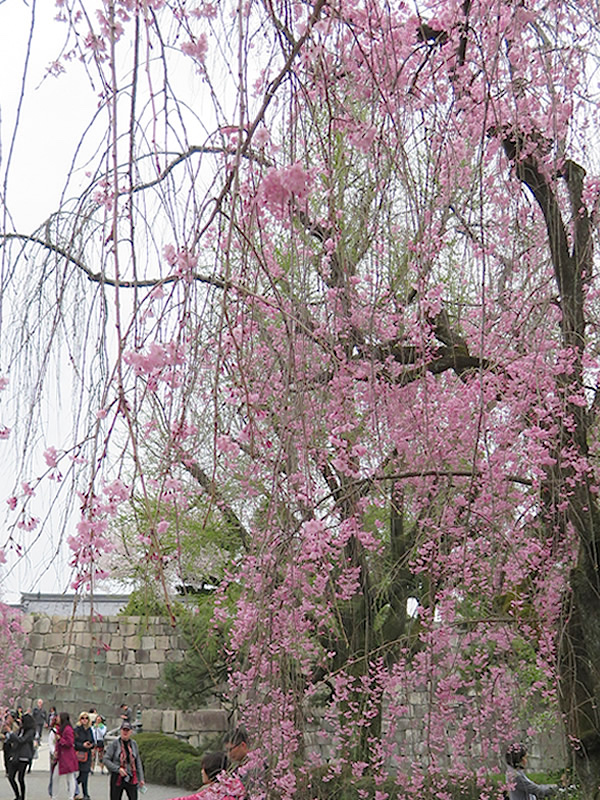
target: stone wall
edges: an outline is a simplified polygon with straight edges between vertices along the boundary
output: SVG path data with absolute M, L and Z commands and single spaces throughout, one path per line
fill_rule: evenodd
M 147 709 L 142 711 L 143 731 L 161 732 L 182 738 L 202 750 L 220 750 L 223 746 L 223 738 L 228 729 L 228 718 L 225 710 L 215 708 L 189 712 L 169 710 Z
M 125 702 L 135 711 L 140 710 L 143 731 L 160 731 L 187 739 L 194 746 L 216 748 L 228 726 L 227 713 L 221 708 L 210 708 L 188 713 L 160 707 L 156 695 L 164 664 L 169 661 L 181 661 L 186 645 L 166 619 L 112 616 L 93 621 L 88 617 L 71 619 L 63 617 L 34 614 L 23 617 L 23 626 L 28 636 L 24 648 L 24 657 L 31 683 L 30 697 L 22 698 L 23 707 L 31 706 L 41 696 L 47 709 L 53 705 L 76 718 L 81 710 L 95 707 L 106 719 L 109 730 L 119 723 L 120 703 Z M 406 715 L 395 723 L 399 751 L 410 755 L 415 762 L 427 760 L 424 733 L 427 692 L 414 692 L 405 699 Z M 530 747 L 530 768 L 535 769 L 562 768 L 568 761 L 562 730 L 552 727 L 533 740 L 524 736 Z M 326 760 L 330 755 L 326 727 L 323 723 L 307 733 L 307 750 Z M 472 746 L 472 767 L 478 767 L 485 763 L 494 769 L 501 765 L 502 753 L 488 753 L 485 758 L 481 747 Z M 454 755 L 447 753 L 448 763 Z
M 23 698 L 23 705 L 27 706 L 38 697 L 44 698 L 46 709 L 53 705 L 77 716 L 82 709 L 94 707 L 106 717 L 109 727 L 118 721 L 120 703 L 125 702 L 133 709 L 160 709 L 156 694 L 164 665 L 168 661 L 181 661 L 186 644 L 165 618 L 156 617 L 147 618 L 111 616 L 93 620 L 88 617 L 72 618 L 34 614 L 23 616 L 23 626 L 27 636 L 23 653 L 31 683 L 30 698 Z

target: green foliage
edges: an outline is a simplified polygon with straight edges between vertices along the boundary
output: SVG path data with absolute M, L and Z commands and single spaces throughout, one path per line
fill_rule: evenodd
M 203 785 L 202 776 L 202 758 L 189 756 L 185 758 L 177 763 L 176 770 L 176 785 L 180 786 L 186 789 L 194 791 L 198 790 Z
M 199 759 L 199 752 L 188 743 L 163 734 L 155 733 L 140 733 L 136 737 L 144 769 L 146 780 L 151 783 L 156 783 L 162 785 L 177 785 L 177 765 L 184 760 Z
M 197 750 L 187 742 L 162 733 L 140 733 L 136 735 L 136 741 L 138 745 L 142 759 L 147 758 L 157 751 L 174 750 L 184 755 L 198 755 Z
M 185 639 L 187 646 L 183 660 L 179 662 L 169 662 L 165 664 L 162 683 L 159 687 L 157 696 L 160 702 L 182 709 L 192 709 L 201 707 L 208 697 L 219 696 L 227 677 L 227 665 L 224 658 L 226 631 L 214 627 L 214 595 L 198 595 L 196 608 L 190 609 L 182 609 L 178 615 L 179 628 Z
M 138 616 L 142 618 L 150 616 L 170 616 L 166 604 L 156 597 L 154 590 L 144 583 L 139 588 L 132 591 L 127 604 L 119 614 L 123 616 Z
M 176 771 L 177 765 L 182 759 L 182 754 L 173 749 L 168 749 L 163 751 L 155 751 L 149 759 L 144 763 L 145 775 L 147 782 L 163 785 L 168 785 L 172 786 L 176 785 Z

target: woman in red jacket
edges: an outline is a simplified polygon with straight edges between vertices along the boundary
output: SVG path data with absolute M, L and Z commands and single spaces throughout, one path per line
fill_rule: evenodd
M 74 746 L 74 732 L 68 712 L 61 712 L 58 716 L 58 725 L 55 743 L 55 755 L 58 775 L 55 774 L 52 783 L 52 800 L 58 800 L 60 784 L 66 785 L 66 800 L 73 800 L 76 787 L 76 774 L 79 769 L 79 765 Z

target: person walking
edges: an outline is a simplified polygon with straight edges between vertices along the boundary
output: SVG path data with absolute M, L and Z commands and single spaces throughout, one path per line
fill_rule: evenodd
M 0 739 L 2 742 L 5 773 L 8 777 L 8 770 L 12 748 L 12 741 L 9 734 L 16 734 L 18 731 L 20 726 L 16 719 L 16 711 L 7 711 L 5 716 L 0 735 Z
M 97 714 L 92 730 L 94 738 L 95 746 L 92 756 L 92 773 L 94 770 L 97 762 L 100 767 L 101 774 L 104 774 L 104 766 L 103 762 L 105 737 L 107 732 L 107 727 L 102 716 Z
M 137 744 L 132 737 L 132 724 L 125 719 L 121 725 L 119 737 L 111 742 L 105 749 L 104 758 L 104 763 L 110 775 L 110 800 L 120 800 L 124 790 L 129 800 L 138 800 L 138 787 L 145 786 L 143 768 Z
M 79 771 L 77 779 L 77 783 L 79 788 L 77 797 L 89 800 L 88 785 L 92 762 L 92 753 L 94 746 L 94 738 L 90 723 L 90 716 L 88 712 L 82 712 L 79 717 L 77 725 L 74 730 L 74 745 L 78 761 Z
M 49 721 L 48 743 L 49 757 L 49 767 L 50 773 L 48 787 L 48 795 L 52 798 L 52 786 L 57 766 L 56 741 L 57 717 L 55 714 L 54 720 L 50 723 Z
M 48 725 L 48 713 L 43 706 L 43 699 L 39 698 L 36 705 L 32 711 L 32 717 L 34 718 L 36 741 L 40 744 L 44 727 Z
M 15 795 L 15 800 L 25 800 L 25 773 L 33 757 L 35 734 L 35 725 L 32 715 L 25 713 L 22 718 L 21 725 L 17 733 L 7 734 L 11 742 L 11 749 L 8 770 L 8 778 Z
M 55 735 L 55 756 L 57 764 L 52 783 L 52 800 L 58 800 L 61 782 L 66 788 L 66 800 L 73 800 L 76 788 L 76 776 L 79 764 L 74 747 L 74 731 L 70 721 L 69 713 L 63 711 L 58 714 L 58 723 Z

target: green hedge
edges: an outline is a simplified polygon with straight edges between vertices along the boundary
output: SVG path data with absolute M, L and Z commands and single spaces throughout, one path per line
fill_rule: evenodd
M 150 783 L 173 786 L 180 785 L 188 788 L 187 784 L 180 783 L 177 779 L 177 766 L 181 761 L 199 760 L 201 756 L 198 750 L 186 742 L 164 734 L 154 733 L 140 733 L 136 737 L 143 765 L 146 780 Z M 199 788 L 202 783 L 201 778 L 199 783 L 191 788 Z
M 203 785 L 202 776 L 202 758 L 198 756 L 188 756 L 177 763 L 176 770 L 176 785 L 192 791 L 197 791 Z

